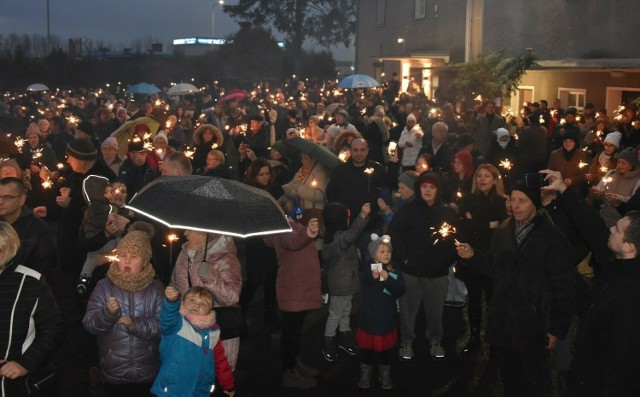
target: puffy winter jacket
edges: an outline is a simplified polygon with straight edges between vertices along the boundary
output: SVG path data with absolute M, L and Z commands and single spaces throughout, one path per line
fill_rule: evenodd
M 215 324 L 211 327 L 202 329 L 193 326 L 179 313 L 180 301 L 172 302 L 164 299 L 161 317 L 162 337 L 160 348 L 162 360 L 162 366 L 151 390 L 154 395 L 159 396 L 184 397 L 208 397 L 213 390 L 216 378 L 224 390 L 234 390 L 234 379 L 221 343 L 219 327 Z
M 83 321 L 84 328 L 98 337 L 98 348 L 99 352 L 101 377 L 107 383 L 121 384 L 126 383 L 149 383 L 153 381 L 159 369 L 159 358 L 158 347 L 160 336 L 159 316 L 164 295 L 164 287 L 160 281 L 155 280 L 143 290 L 135 292 L 124 291 L 113 284 L 109 278 L 105 278 L 98 283 L 89 301 Z M 113 315 L 108 312 L 106 302 L 109 297 L 115 297 L 120 307 L 119 313 Z M 134 325 L 131 331 L 127 331 L 125 327 L 117 322 L 122 316 L 129 316 L 132 320 Z

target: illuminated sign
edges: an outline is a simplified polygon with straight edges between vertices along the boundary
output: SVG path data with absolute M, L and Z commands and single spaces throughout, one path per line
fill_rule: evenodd
M 177 46 L 180 45 L 221 45 L 226 44 L 227 40 L 223 38 L 207 38 L 198 37 L 194 38 L 173 39 L 173 45 Z

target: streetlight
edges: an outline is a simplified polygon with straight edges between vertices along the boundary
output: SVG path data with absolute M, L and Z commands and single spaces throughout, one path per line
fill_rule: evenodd
M 212 39 L 215 39 L 215 8 L 216 4 L 219 4 L 221 7 L 224 3 L 224 0 L 218 0 L 217 3 L 215 1 L 212 5 L 212 20 L 211 27 Z
M 51 45 L 50 40 L 51 42 L 50 35 L 50 7 L 49 0 L 47 0 L 46 3 L 46 8 L 47 28 L 47 37 L 46 48 L 46 52 L 45 56 L 49 55 Z

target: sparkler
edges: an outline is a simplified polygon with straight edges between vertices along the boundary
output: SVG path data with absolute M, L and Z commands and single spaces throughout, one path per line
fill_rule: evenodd
M 603 166 L 599 168 L 599 171 L 605 173 L 605 175 L 608 171 L 608 168 L 604 166 Z
M 439 237 L 434 241 L 433 245 L 434 245 L 440 241 L 441 237 L 443 241 L 448 237 L 456 233 L 456 228 L 446 222 L 445 222 L 437 229 L 431 226 L 430 230 L 433 230 L 432 236 L 436 236 L 439 235 Z M 456 242 L 458 241 L 454 239 Z
M 348 160 L 349 156 L 348 151 L 344 150 L 346 151 L 341 151 L 338 156 L 339 160 L 343 162 L 346 162 Z
M 14 143 L 15 146 L 19 152 L 22 152 L 22 149 L 25 143 L 29 141 L 27 139 L 17 138 L 16 139 Z
M 169 235 L 168 233 L 167 239 L 169 242 L 170 263 L 173 264 L 173 258 L 172 251 L 173 243 L 179 240 L 179 238 L 176 234 L 170 233 Z
M 52 188 L 53 184 L 52 180 L 42 181 L 42 188 L 44 189 L 48 189 Z
M 509 159 L 505 159 L 500 162 L 500 167 L 505 169 L 506 171 L 506 177 L 507 183 L 510 183 L 510 172 L 512 168 L 513 164 L 511 163 Z
M 587 166 L 588 164 L 588 163 L 581 161 L 580 161 L 578 165 L 579 168 L 581 169 Z
M 111 262 L 118 262 L 119 260 L 119 258 L 117 254 L 117 250 L 115 249 L 113 250 L 112 250 L 110 255 L 105 255 L 105 259 L 106 258 Z
M 374 170 L 374 168 L 373 167 L 369 167 L 364 169 L 364 173 L 367 174 L 368 177 L 367 192 L 370 193 L 371 175 L 373 174 Z
M 193 159 L 195 153 L 195 149 L 188 147 L 184 150 L 185 157 L 186 156 L 191 159 Z
M 511 170 L 512 166 L 512 164 L 509 159 L 505 159 L 505 160 L 500 161 L 500 167 L 501 167 L 507 170 L 507 171 Z

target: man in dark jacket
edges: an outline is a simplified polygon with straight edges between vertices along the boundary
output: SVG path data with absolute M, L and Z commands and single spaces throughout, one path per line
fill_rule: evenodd
M 558 341 L 564 338 L 570 325 L 575 280 L 573 267 L 566 256 L 569 246 L 565 236 L 552 222 L 547 214 L 541 207 L 540 189 L 521 182 L 515 184 L 510 199 L 513 216 L 506 226 L 495 230 L 488 253 L 477 252 L 467 243 L 457 244 L 458 254 L 471 271 L 478 271 L 493 277 L 494 292 L 489 307 L 489 327 L 491 344 L 496 348 L 506 395 L 548 396 L 552 394 L 550 350 L 554 349 Z
M 486 157 L 488 152 L 492 133 L 498 129 L 506 127 L 506 120 L 498 114 L 496 114 L 496 105 L 494 101 L 486 101 L 484 104 L 484 114 L 478 116 L 475 122 L 477 131 L 476 138 L 476 145 L 481 154 Z
M 399 349 L 400 360 L 411 360 L 414 356 L 412 344 L 415 337 L 415 322 L 419 307 L 423 305 L 428 325 L 427 336 L 430 342 L 430 353 L 433 359 L 444 359 L 445 351 L 441 344 L 443 333 L 442 316 L 448 288 L 448 278 L 449 268 L 457 258 L 453 239 L 437 233 L 446 224 L 456 226 L 456 213 L 452 208 L 444 205 L 442 198 L 442 184 L 439 173 L 428 171 L 421 174 L 415 185 L 415 199 L 400 207 L 389 227 L 390 234 L 394 245 L 393 257 L 395 262 L 400 264 L 406 287 L 405 293 L 400 299 L 400 329 L 401 343 Z
M 56 206 L 47 206 L 46 215 L 54 219 L 59 219 L 58 242 L 58 250 L 60 257 L 60 262 L 63 272 L 69 272 L 77 276 L 83 263 L 83 259 L 78 246 L 78 236 L 84 208 L 86 204 L 82 196 L 82 181 L 89 175 L 98 175 L 106 177 L 112 182 L 117 178 L 114 173 L 98 156 L 98 150 L 90 140 L 82 138 L 76 138 L 67 144 L 66 154 L 68 163 L 73 172 L 65 176 L 63 186 L 60 190 L 60 195 L 56 197 Z
M 350 223 L 354 223 L 363 204 L 368 203 L 372 204 L 371 212 L 375 214 L 379 209 L 375 203 L 381 196 L 387 201 L 388 189 L 386 185 L 387 176 L 384 167 L 378 163 L 367 159 L 369 148 L 365 139 L 357 138 L 351 142 L 350 150 L 351 158 L 345 163 L 341 163 L 333 170 L 330 181 L 326 189 L 327 202 L 337 201 L 345 205 L 350 210 Z M 376 229 L 378 217 L 371 216 L 363 234 L 367 238 L 362 238 L 358 246 L 363 253 L 370 241 L 369 234 Z
M 149 154 L 141 140 L 134 142 L 130 142 L 128 146 L 128 158 L 124 160 L 119 171 L 119 178 L 123 180 L 131 197 L 148 183 L 154 179 L 159 175 L 159 171 L 155 165 L 151 163 Z
M 48 276 L 54 264 L 53 237 L 49 234 L 47 223 L 34 215 L 31 209 L 25 206 L 26 190 L 22 181 L 16 178 L 2 178 L 0 182 L 0 219 L 12 225 L 20 237 L 21 249 L 18 255 L 20 264 L 28 267 Z
M 625 396 L 640 395 L 640 338 L 638 334 L 640 327 L 640 260 L 637 252 L 640 245 L 640 213 L 635 211 L 629 212 L 608 231 L 602 219 L 573 189 L 567 189 L 559 172 L 547 171 L 548 179 L 552 181 L 546 189 L 558 191 L 560 195 L 558 199 L 559 206 L 576 226 L 581 235 L 588 243 L 601 269 L 583 313 L 575 342 L 575 353 L 570 372 L 569 396 L 597 396 L 610 395 Z

